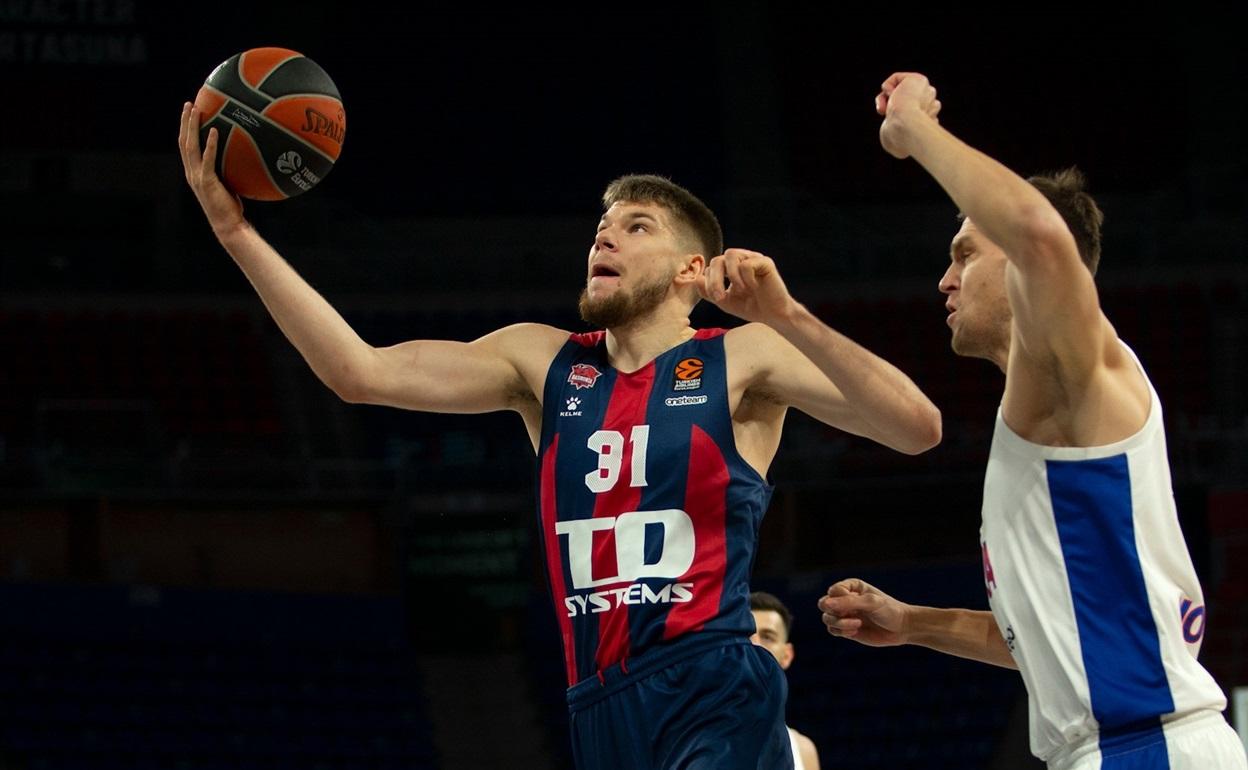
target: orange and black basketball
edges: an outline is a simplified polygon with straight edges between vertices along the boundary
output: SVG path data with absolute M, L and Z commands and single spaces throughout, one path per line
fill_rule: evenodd
M 337 88 L 323 68 L 298 52 L 282 48 L 268 47 L 251 49 L 232 57 L 214 69 L 194 100 L 202 114 L 200 138 L 202 147 L 210 128 L 217 127 L 219 138 L 216 173 L 233 192 L 245 198 L 260 200 L 282 200 L 308 191 L 327 175 L 340 153 L 345 133 L 345 111 Z

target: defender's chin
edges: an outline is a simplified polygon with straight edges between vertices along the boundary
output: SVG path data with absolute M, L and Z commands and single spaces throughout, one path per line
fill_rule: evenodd
M 951 331 L 951 336 L 950 345 L 953 352 L 957 355 L 967 357 L 975 357 L 974 347 L 965 335 L 961 333 L 956 326 Z

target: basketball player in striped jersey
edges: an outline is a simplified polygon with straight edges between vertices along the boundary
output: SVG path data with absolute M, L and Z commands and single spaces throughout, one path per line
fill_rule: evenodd
M 908 453 L 922 452 L 940 440 L 940 413 L 903 373 L 823 324 L 789 294 L 772 260 L 757 252 L 723 248 L 720 226 L 709 209 L 686 190 L 660 177 L 630 176 L 610 184 L 588 254 L 581 315 L 603 331 L 579 335 L 540 324 L 516 324 L 469 342 L 418 340 L 380 349 L 369 345 L 258 235 L 212 171 L 218 136 L 211 130 L 201 154 L 198 112 L 188 103 L 182 113 L 180 143 L 186 177 L 218 239 L 247 276 L 280 327 L 326 385 L 346 401 L 454 414 L 509 410 L 521 415 L 538 457 L 540 541 L 564 652 L 574 754 L 580 768 L 791 768 L 792 755 L 782 716 L 787 684 L 772 656 L 748 642 L 754 627 L 747 596 L 759 525 L 772 491 L 766 479 L 788 408 L 795 407 L 826 423 Z M 701 296 L 751 323 L 727 331 L 691 328 L 688 315 Z
M 1159 399 L 1136 358 L 1101 310 L 1093 277 L 1099 259 L 1101 214 L 1074 170 L 1026 181 L 959 140 L 938 124 L 939 100 L 924 76 L 898 72 L 885 81 L 877 98 L 882 146 L 896 158 L 913 157 L 941 184 L 965 216 L 951 246 L 951 263 L 941 279 L 955 354 L 989 359 L 1006 374 L 984 486 L 981 548 L 990 612 L 910 606 L 855 578 L 834 584 L 819 602 L 829 632 L 870 645 L 918 644 L 951 654 L 1020 670 L 1029 693 L 1031 750 L 1052 768 L 1064 770 L 1245 769 L 1244 748 L 1223 717 L 1225 696 L 1196 658 L 1205 627 L 1202 594 L 1176 517 Z

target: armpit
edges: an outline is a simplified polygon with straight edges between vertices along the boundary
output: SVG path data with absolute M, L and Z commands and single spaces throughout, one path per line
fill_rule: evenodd
M 787 405 L 777 393 L 763 388 L 755 387 L 746 390 L 742 396 L 742 406 L 763 406 L 786 407 Z
M 507 393 L 507 402 L 509 407 L 518 411 L 539 406 L 539 402 L 536 396 L 531 389 L 527 387 L 523 381 L 518 381 L 511 386 Z

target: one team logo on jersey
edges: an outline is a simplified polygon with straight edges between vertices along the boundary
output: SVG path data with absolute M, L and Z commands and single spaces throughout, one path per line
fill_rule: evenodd
M 704 404 L 708 402 L 708 397 L 703 394 L 698 396 L 688 396 L 670 397 L 665 399 L 665 406 L 674 407 Z
M 588 364 L 573 364 L 567 382 L 575 386 L 578 390 L 592 388 L 602 373 L 593 366 Z
M 701 378 L 704 368 L 704 362 L 698 358 L 688 358 L 681 361 L 675 366 L 673 374 L 674 375 L 673 390 L 678 391 L 684 391 L 700 389 L 701 385 Z

